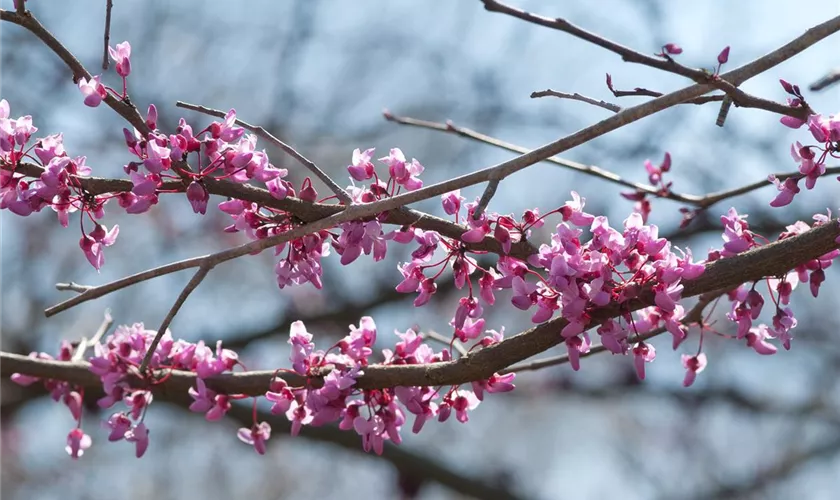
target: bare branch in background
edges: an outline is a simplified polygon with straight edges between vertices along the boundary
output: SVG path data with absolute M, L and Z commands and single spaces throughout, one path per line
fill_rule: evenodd
M 86 352 L 89 347 L 96 345 L 113 324 L 113 319 L 110 313 L 110 310 L 106 310 L 104 316 L 103 322 L 97 330 L 92 338 L 89 340 L 83 337 L 80 341 L 72 358 L 71 361 L 76 362 L 82 361 Z
M 837 83 L 840 79 L 840 66 L 830 71 L 824 76 L 812 84 L 810 85 L 809 89 L 813 91 L 820 91 L 825 89 Z
M 106 12 L 104 34 L 104 41 L 102 65 L 102 70 L 107 70 L 109 67 L 109 57 L 110 37 L 111 17 L 113 5 L 113 0 L 106 0 Z

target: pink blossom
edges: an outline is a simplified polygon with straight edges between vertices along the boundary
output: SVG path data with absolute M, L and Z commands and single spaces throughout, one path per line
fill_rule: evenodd
M 266 451 L 266 441 L 270 438 L 271 430 L 271 426 L 266 422 L 260 422 L 259 424 L 255 424 L 250 428 L 241 428 L 238 430 L 237 437 L 243 442 L 250 445 L 253 445 L 257 453 L 261 455 L 264 455 Z
M 104 263 L 104 248 L 113 245 L 119 232 L 119 227 L 117 224 L 108 232 L 104 226 L 97 223 L 93 231 L 88 235 L 83 235 L 79 243 L 80 247 L 91 264 L 98 272 Z
M 188 392 L 194 401 L 189 407 L 190 411 L 201 413 L 206 413 L 214 406 L 215 402 L 216 393 L 206 387 L 204 380 L 200 378 L 196 378 L 196 383 L 197 389 L 191 387 Z
M 147 110 L 146 121 L 145 119 L 146 124 L 151 130 L 155 130 L 157 125 L 158 115 L 156 107 L 154 104 L 150 104 Z M 184 137 L 179 135 L 177 136 L 171 136 L 174 137 Z M 183 118 L 180 120 L 183 121 Z M 129 42 L 125 42 L 126 44 Z M 129 51 L 130 53 L 130 46 Z
M 572 190 L 571 194 L 573 199 L 571 201 L 567 201 L 564 206 L 559 209 L 564 221 L 568 221 L 577 226 L 588 226 L 594 221 L 594 216 L 582 211 L 585 205 L 585 198 L 580 197 L 578 193 Z
M 780 207 L 785 206 L 791 203 L 796 194 L 800 192 L 800 188 L 798 186 L 799 179 L 792 177 L 787 178 L 782 182 L 773 175 L 768 176 L 768 180 L 774 184 L 780 193 L 770 202 L 770 206 L 775 207 Z
M 116 48 L 108 47 L 108 50 L 111 57 L 116 63 L 115 69 L 118 75 L 124 78 L 130 74 L 131 67 L 130 62 L 131 47 L 128 41 L 126 41 L 116 45 Z
M 455 215 L 460 211 L 461 203 L 466 199 L 460 195 L 460 188 L 451 192 L 445 194 L 441 196 L 443 208 L 445 213 L 449 215 Z
M 207 190 L 201 182 L 193 181 L 189 185 L 186 191 L 187 198 L 191 205 L 194 212 L 196 213 L 205 214 L 209 198 L 209 194 Z
M 297 373 L 305 375 L 307 372 L 307 364 L 308 358 L 314 349 L 312 342 L 312 334 L 308 333 L 304 324 L 302 321 L 296 321 L 291 324 L 290 333 L 290 337 L 288 341 L 291 347 L 291 352 L 290 359 L 294 369 Z
M 144 423 L 141 422 L 126 432 L 125 437 L 126 441 L 131 442 L 135 444 L 135 454 L 137 458 L 141 458 L 147 450 L 149 443 L 149 432 Z
M 416 159 L 412 159 L 411 162 L 407 162 L 403 152 L 398 148 L 394 148 L 390 150 L 389 156 L 378 159 L 389 166 L 389 173 L 396 183 L 405 187 L 407 190 L 412 191 L 422 187 L 423 183 L 418 177 L 425 169 Z
M 106 96 L 107 98 L 107 91 L 100 81 L 100 76 L 96 75 L 90 81 L 83 77 L 79 79 L 78 86 L 84 97 L 84 104 L 90 107 L 97 107 Z
M 574 371 L 578 371 L 580 368 L 580 355 L 589 352 L 591 344 L 588 334 L 582 333 L 581 335 L 577 335 L 567 338 L 565 342 L 568 352 L 569 361 Z
M 456 411 L 456 418 L 460 423 L 465 423 L 469 420 L 468 411 L 477 408 L 481 400 L 472 391 L 464 390 L 458 390 L 453 393 L 453 397 L 451 397 L 451 407 Z
M 479 401 L 483 401 L 484 397 L 484 391 L 491 393 L 495 393 L 508 392 L 513 390 L 515 386 L 512 382 L 515 377 L 515 373 L 509 373 L 504 375 L 494 374 L 488 379 L 486 380 L 473 381 L 471 384 L 476 397 Z
M 750 329 L 749 333 L 746 334 L 747 345 L 753 348 L 758 354 L 765 355 L 771 355 L 777 353 L 777 348 L 766 340 L 772 336 L 768 330 L 767 326 L 762 324 L 759 327 Z
M 149 140 L 147 147 L 147 158 L 143 161 L 144 165 L 149 172 L 155 174 L 159 174 L 165 170 L 169 170 L 171 166 L 171 160 L 170 155 L 171 151 L 168 147 L 161 145 L 160 146 L 156 140 Z
M 682 53 L 683 49 L 679 46 L 677 44 L 671 43 L 666 43 L 662 48 L 663 52 L 667 53 L 668 54 L 677 55 Z
M 227 143 L 231 143 L 239 139 L 243 135 L 246 130 L 235 125 L 236 117 L 235 108 L 228 111 L 223 122 L 214 122 L 211 125 L 211 132 L 213 137 L 221 140 Z
M 696 356 L 684 355 L 681 357 L 683 366 L 686 368 L 686 372 L 683 383 L 684 387 L 690 387 L 694 382 L 697 375 L 704 370 L 707 364 L 707 359 L 705 353 L 700 353 Z
M 119 412 L 111 415 L 104 425 L 110 430 L 108 440 L 112 442 L 121 440 L 125 438 L 125 434 L 131 429 L 132 423 L 125 413 Z
M 297 436 L 299 433 L 302 426 L 311 423 L 314 417 L 311 411 L 306 406 L 302 405 L 296 400 L 292 402 L 292 403 L 289 409 L 286 413 L 287 418 L 292 422 L 291 433 L 292 436 Z
M 382 435 L 385 430 L 385 426 L 382 419 L 379 415 L 375 415 L 369 419 L 359 416 L 354 419 L 353 425 L 356 432 L 362 437 L 363 449 L 368 452 L 372 449 L 380 456 L 384 450 L 384 440 Z
M 265 393 L 265 397 L 272 403 L 271 412 L 274 414 L 281 415 L 286 413 L 289 409 L 295 397 L 292 391 L 288 386 L 286 382 L 281 379 L 272 386 L 271 390 Z
M 84 450 L 88 449 L 92 444 L 92 440 L 90 436 L 86 434 L 79 428 L 75 428 L 68 433 L 66 451 L 74 460 L 79 458 L 84 454 Z
M 358 181 L 362 181 L 370 179 L 374 176 L 375 169 L 371 161 L 372 156 L 375 150 L 374 148 L 367 149 L 363 152 L 358 148 L 353 151 L 352 158 L 352 164 L 347 167 L 348 171 L 353 178 Z
M 654 346 L 651 345 L 644 342 L 640 342 L 635 344 L 632 350 L 634 358 L 634 365 L 637 374 L 640 380 L 645 380 L 645 364 L 654 361 L 656 354 Z

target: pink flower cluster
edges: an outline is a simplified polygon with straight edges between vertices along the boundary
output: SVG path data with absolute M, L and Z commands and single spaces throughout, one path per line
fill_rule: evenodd
M 86 163 L 86 156 L 71 158 L 65 153 L 62 134 L 53 135 L 37 140 L 34 145 L 26 148 L 30 138 L 37 129 L 32 124 L 31 117 L 27 116 L 15 120 L 9 119 L 9 104 L 3 99 L 0 103 L 0 164 L 16 166 L 23 158 L 37 159 L 45 168 L 39 179 L 30 182 L 12 169 L 0 168 L 0 209 L 6 209 L 20 216 L 27 216 L 49 206 L 57 213 L 59 223 L 66 228 L 69 224 L 69 214 L 81 210 L 93 224 L 93 229 L 86 233 L 83 218 L 80 222 L 82 235 L 79 244 L 89 262 L 98 270 L 104 262 L 104 247 L 111 246 L 116 240 L 120 227 L 116 225 L 109 229 L 97 221 L 104 216 L 104 206 L 110 197 L 91 195 L 84 190 L 79 179 L 90 175 L 91 169 Z
M 496 294 L 503 289 L 514 307 L 530 313 L 533 324 L 563 318 L 558 334 L 574 371 L 593 345 L 588 332 L 594 328 L 604 348 L 614 354 L 631 357 L 638 376 L 644 380 L 646 365 L 655 360 L 656 350 L 646 339 L 664 330 L 672 334 L 674 350 L 683 345 L 690 333 L 682 297 L 684 282 L 698 278 L 705 270 L 704 262 L 695 262 L 690 251 L 673 247 L 647 220 L 651 208 L 645 191 L 623 195 L 638 204 L 619 230 L 611 227 L 607 218 L 584 212 L 585 200 L 574 191 L 565 205 L 541 215 L 536 208 L 518 216 L 478 210 L 478 201 L 466 203 L 458 190 L 441 196 L 442 209 L 463 231 L 456 239 L 409 225 L 385 232 L 385 214 L 346 223 L 275 246 L 277 286 L 309 284 L 322 288 L 322 260 L 333 248 L 346 266 L 365 254 L 377 261 L 385 259 L 388 241 L 414 246 L 409 262 L 400 263 L 398 293 L 415 294 L 414 307 L 428 305 L 437 290 L 437 282 L 448 268 L 456 288 L 464 291 L 452 313 L 450 344 L 437 352 L 413 329 L 400 334 L 393 349 L 383 349 L 381 365 L 416 365 L 450 361 L 457 355 L 503 342 L 503 331 L 486 330 L 485 308 L 496 305 Z M 212 183 L 262 184 L 276 201 L 293 196 L 307 203 L 324 202 L 307 177 L 298 190 L 286 179 L 288 172 L 271 164 L 265 151 L 257 151 L 257 138 L 236 124 L 235 110 L 197 132 L 182 118 L 172 135 L 158 130 L 156 106 L 149 106 L 143 131 L 124 129 L 125 144 L 135 160 L 123 166 L 132 190 L 114 193 L 94 193 L 87 187 L 91 170 L 84 157 L 69 158 L 59 133 L 28 144 L 36 130 L 29 116 L 12 119 L 7 101 L 0 102 L 0 206 L 24 217 L 51 206 L 63 226 L 69 225 L 69 213 L 82 211 L 80 248 L 97 271 L 104 264 L 104 248 L 115 244 L 120 229 L 99 223 L 111 198 L 130 214 L 147 213 L 163 193 L 184 193 L 194 213 L 206 214 Z M 387 440 L 399 445 L 403 427 L 413 415 L 412 432 L 418 433 L 430 419 L 445 421 L 453 414 L 464 423 L 486 394 L 513 390 L 514 373 L 496 374 L 465 387 L 396 387 L 364 389 L 356 385 L 371 362 L 378 333 L 373 319 L 365 316 L 350 333 L 326 351 L 318 350 L 302 322 L 292 324 L 290 339 L 292 372 L 308 380 L 300 388 L 275 375 L 265 393 L 273 414 L 286 416 L 295 436 L 304 425 L 319 426 L 333 423 L 360 436 L 364 449 L 382 453 Z M 108 440 L 133 442 L 137 458 L 146 452 L 150 438 L 144 420 L 155 383 L 151 374 L 180 369 L 196 374 L 190 409 L 211 421 L 221 420 L 242 395 L 221 393 L 211 379 L 240 365 L 237 355 L 217 342 L 215 351 L 202 342 L 175 341 L 168 331 L 151 354 L 148 373 L 137 373 L 156 333 L 139 324 L 120 327 L 95 348 L 89 369 L 101 379 L 105 396 L 97 402 L 101 408 L 125 405 L 107 419 Z M 725 295 L 732 304 L 727 317 L 737 326 L 735 337 L 762 356 L 778 352 L 772 339 L 789 349 L 796 322 L 788 302 L 797 283 L 807 283 L 816 297 L 828 268 L 840 253 L 836 250 L 797 267 L 780 278 L 768 279 L 769 295 L 762 295 L 756 283 L 745 283 Z M 381 178 L 373 161 L 374 149 L 355 149 L 347 170 L 353 180 L 362 184 L 347 187 L 353 203 L 370 203 L 422 188 L 423 165 L 395 147 L 378 160 L 388 171 Z M 800 165 L 799 174 L 782 180 L 771 178 L 780 191 L 771 206 L 790 204 L 803 177 L 808 190 L 826 170 L 825 159 L 840 156 L 840 118 L 812 114 L 807 121 L 783 118 L 784 125 L 797 128 L 807 123 L 817 145 L 794 144 L 791 154 Z M 233 220 L 225 232 L 244 232 L 250 239 L 263 239 L 292 230 L 303 223 L 292 213 L 245 200 L 228 199 L 217 206 Z M 752 232 L 745 217 L 732 208 L 723 217 L 723 247 L 709 252 L 706 262 L 729 258 L 761 245 L 762 238 Z M 86 105 L 94 107 L 109 98 L 126 99 L 131 49 L 127 42 L 108 49 L 124 86 L 120 93 L 103 85 L 99 76 L 78 81 Z M 67 438 L 67 451 L 75 460 L 92 444 L 81 428 L 83 391 L 67 382 L 44 380 L 54 399 L 67 405 L 77 423 Z M 682 355 L 685 387 L 692 385 L 709 362 L 702 349 L 704 334 L 721 334 L 700 320 L 697 353 Z M 256 398 L 253 425 L 239 429 L 238 438 L 264 455 L 272 426 L 256 419 Z M 544 226 L 549 215 L 558 219 L 550 240 L 528 257 L 520 251 L 534 230 Z M 661 164 L 645 163 L 649 181 L 664 197 L 672 185 L 662 179 L 672 166 L 668 152 Z M 498 244 L 501 255 L 495 266 L 479 265 L 473 244 Z M 798 87 L 781 81 L 792 107 L 807 107 Z M 42 166 L 39 178 L 28 182 L 17 169 L 26 160 Z M 83 357 L 64 341 L 57 359 L 65 362 Z M 810 225 L 798 221 L 779 236 L 780 240 L 809 230 Z M 613 319 L 596 319 L 596 312 L 607 305 L 620 311 Z M 653 305 L 633 312 L 634 302 L 644 295 L 653 297 Z M 657 56 L 669 59 L 683 50 L 668 43 Z M 39 379 L 15 373 L 11 379 L 26 386 Z M 730 55 L 728 46 L 718 56 L 715 77 Z M 830 222 L 831 214 L 814 216 L 816 226 Z M 31 358 L 53 359 L 45 353 L 31 353 Z M 686 223 L 697 213 L 686 209 Z M 759 323 L 762 313 L 773 319 Z
M 637 313 L 635 318 L 628 313 L 618 320 L 607 320 L 597 330 L 603 345 L 616 354 L 633 354 L 642 364 L 637 363 L 639 375 L 644 378 L 644 363 L 654 360 L 655 349 L 637 338 L 663 323 L 675 337 L 675 348 L 686 338 L 686 327 L 681 324 L 686 312 L 680 304 L 681 280 L 697 278 L 705 267 L 693 261 L 690 252 L 674 254 L 668 241 L 659 237 L 657 226 L 644 226 L 641 214 L 633 214 L 625 221 L 622 233 L 610 227 L 606 217 L 595 217 L 583 211 L 585 200 L 573 191 L 572 199 L 562 207 L 547 214 L 558 213 L 563 221 L 557 225 L 549 246 L 545 244 L 526 261 L 510 256 L 501 256 L 496 267 L 484 269 L 471 258 L 464 243 L 417 230 L 403 240 L 412 239 L 421 246 L 412 254 L 413 260 L 399 266 L 404 279 L 395 289 L 405 293 L 418 293 L 415 306 L 425 305 L 436 289 L 435 282 L 447 264 L 451 265 L 456 286 L 460 290 L 468 285 L 468 295 L 461 298 L 451 321 L 456 339 L 462 341 L 475 340 L 481 333 L 486 320 L 482 318 L 484 307 L 495 304 L 495 290 L 512 290 L 511 304 L 522 310 L 533 310 L 532 321 L 540 324 L 558 314 L 568 322 L 561 332 L 573 369 L 579 369 L 579 356 L 589 351 L 591 343 L 587 330 L 593 326 L 590 315 L 593 310 L 611 303 L 621 304 L 637 297 L 644 287 L 654 290 L 656 305 Z M 512 216 L 486 213 L 474 218 L 475 203 L 465 204 L 467 229 L 460 239 L 466 242 L 478 242 L 491 233 L 510 252 L 511 244 L 528 237 L 530 229 L 542 226 L 544 216 L 540 217 L 536 211 L 527 211 L 518 221 Z M 443 209 L 457 219 L 463 198 L 456 192 L 442 196 Z M 447 252 L 445 258 L 432 262 L 437 247 Z M 584 227 L 594 236 L 587 242 L 581 242 Z M 442 267 L 432 276 L 426 276 L 426 270 Z M 478 274 L 476 286 L 471 281 Z
M 769 205 L 776 207 L 788 206 L 800 191 L 799 182 L 805 178 L 805 187 L 809 190 L 815 186 L 817 179 L 826 173 L 826 161 L 829 156 L 836 159 L 840 157 L 840 114 L 826 117 L 820 114 L 811 114 L 806 121 L 789 116 L 781 118 L 781 123 L 791 128 L 797 129 L 806 124 L 816 144 L 804 145 L 798 141 L 791 145 L 790 152 L 794 161 L 799 164 L 799 175 L 780 179 L 772 175 L 767 179 L 774 184 L 779 192 Z M 781 84 L 786 92 L 793 97 L 788 97 L 788 104 L 795 108 L 802 108 L 807 106 L 798 86 L 789 83 L 784 80 L 780 80 Z
M 353 385 L 369 363 L 377 337 L 376 325 L 371 317 L 363 317 L 358 327 L 350 325 L 350 333 L 326 352 L 314 349 L 313 337 L 299 320 L 291 326 L 290 340 L 292 371 L 307 378 L 321 379 L 320 386 L 291 387 L 283 378 L 275 377 L 265 394 L 273 414 L 284 415 L 292 424 L 291 433 L 296 436 L 304 425 L 319 426 L 337 422 L 341 429 L 354 431 L 361 436 L 364 449 L 382 454 L 384 441 L 401 442 L 401 429 L 410 414 L 415 416 L 411 432 L 418 433 L 429 419 L 447 420 L 453 411 L 458 422 L 468 422 L 468 412 L 476 408 L 486 393 L 506 392 L 514 389 L 514 374 L 494 375 L 488 379 L 472 382 L 470 390 L 454 386 L 445 392 L 427 387 L 399 387 L 384 389 L 359 390 Z M 153 380 L 137 371 L 156 333 L 139 323 L 131 326 L 120 326 L 101 343 L 94 344 L 95 354 L 89 358 L 90 371 L 100 377 L 105 395 L 96 403 L 104 410 L 122 402 L 126 409 L 110 415 L 103 425 L 109 432 L 108 440 L 112 442 L 123 440 L 134 444 L 136 457 L 141 457 L 149 446 L 149 431 L 144 422 L 146 411 L 153 400 L 151 387 L 166 380 Z M 208 388 L 205 380 L 231 370 L 239 363 L 237 355 L 218 342 L 214 352 L 201 341 L 194 343 L 174 339 L 167 330 L 150 358 L 149 370 L 181 370 L 195 373 L 197 383 L 188 391 L 193 400 L 189 410 L 204 414 L 207 421 L 217 421 L 223 418 L 234 401 L 247 396 L 221 393 Z M 414 330 L 396 334 L 400 339 L 393 350 L 383 349 L 384 365 L 426 364 L 452 359 L 448 348 L 436 353 Z M 81 428 L 83 391 L 66 382 L 45 379 L 44 384 L 55 400 L 67 405 L 78 425 L 69 433 L 67 451 L 74 459 L 80 457 L 93 441 Z M 264 455 L 272 427 L 266 422 L 257 422 L 256 413 L 253 426 L 240 428 L 236 436 Z M 488 346 L 503 340 L 503 334 L 491 330 L 475 347 Z M 68 342 L 63 342 L 58 359 L 69 362 L 75 353 Z M 14 374 L 11 380 L 23 386 L 40 381 L 36 377 Z M 146 388 L 133 387 L 129 381 L 146 378 Z M 33 353 L 29 356 L 36 359 L 54 359 L 46 353 Z
M 312 338 L 301 321 L 292 325 L 289 342 L 291 349 L 290 359 L 295 372 L 306 377 L 316 377 L 328 370 L 321 387 L 290 387 L 283 379 L 275 379 L 265 397 L 273 403 L 271 413 L 285 415 L 292 423 L 292 434 L 296 435 L 303 425 L 319 426 L 338 421 L 340 429 L 354 431 L 361 436 L 364 449 L 382 454 L 385 441 L 401 443 L 401 428 L 406 423 L 408 414 L 415 415 L 411 432 L 419 433 L 426 421 L 436 418 L 441 422 L 447 420 L 454 410 L 458 422 L 468 422 L 468 411 L 475 409 L 486 393 L 506 392 L 513 389 L 514 374 L 494 375 L 489 379 L 473 382 L 471 391 L 454 386 L 444 393 L 429 387 L 401 387 L 377 389 L 358 389 L 354 387 L 357 377 L 363 374 L 377 338 L 376 325 L 371 317 L 363 317 L 358 327 L 350 325 L 350 333 L 326 352 L 315 349 Z M 450 360 L 451 356 L 448 348 L 436 353 L 417 333 L 410 329 L 404 333 L 397 332 L 399 339 L 394 350 L 386 349 L 382 351 L 384 358 L 382 365 L 426 364 Z M 240 434 L 243 441 L 254 445 L 258 453 L 264 453 L 264 435 L 260 432 L 268 424 L 256 422 L 252 430 L 243 429 Z M 476 346 L 487 346 L 502 340 L 503 334 L 489 330 L 487 335 Z

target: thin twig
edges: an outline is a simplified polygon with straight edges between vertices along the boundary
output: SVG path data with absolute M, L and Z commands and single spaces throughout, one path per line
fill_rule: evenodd
M 702 196 L 697 204 L 700 208 L 707 208 L 712 205 L 726 199 L 741 195 L 763 187 L 774 185 L 771 181 L 767 179 L 768 176 L 763 179 L 740 187 L 715 193 L 712 193 Z M 783 181 L 789 178 L 795 178 L 800 179 L 806 176 L 797 171 L 791 172 L 773 174 L 779 181 Z M 822 176 L 840 174 L 840 166 L 827 167 Z
M 482 214 L 495 194 L 500 183 L 500 179 L 491 179 L 484 191 L 473 213 L 473 220 L 479 220 Z
M 236 119 L 237 124 L 250 131 L 278 147 L 291 156 L 305 167 L 329 187 L 330 190 L 337 196 L 340 201 L 346 205 L 352 204 L 352 200 L 349 194 L 334 181 L 322 170 L 314 163 L 290 146 L 277 138 L 266 130 L 261 126 L 255 126 L 241 120 Z M 195 111 L 212 116 L 223 118 L 227 115 L 225 112 L 203 106 L 186 103 L 181 101 L 177 101 L 175 106 Z
M 525 21 L 564 32 L 610 51 L 621 56 L 624 61 L 640 64 L 687 77 L 699 84 L 709 85 L 724 91 L 739 107 L 757 108 L 805 120 L 812 110 L 805 107 L 792 107 L 750 95 L 737 88 L 744 80 L 727 78 L 737 72 L 731 72 L 719 76 L 700 69 L 693 69 L 678 63 L 671 57 L 661 58 L 647 55 L 583 29 L 562 18 L 550 18 L 538 15 L 507 5 L 496 0 L 482 0 L 486 10 L 506 14 Z
M 71 291 L 79 293 L 84 293 L 95 287 L 92 286 L 84 285 L 77 284 L 73 282 L 68 283 L 57 283 L 55 286 L 57 290 L 62 291 Z
M 512 144 L 465 127 L 460 127 L 449 121 L 445 123 L 435 122 L 406 117 L 396 116 L 386 110 L 382 113 L 386 120 L 400 124 L 436 130 L 454 134 L 510 151 L 522 154 L 528 153 L 533 150 L 524 147 Z M 676 193 L 670 193 L 664 196 L 660 193 L 660 189 L 652 186 L 626 180 L 614 173 L 596 166 L 588 165 L 553 156 L 541 161 L 550 163 L 593 176 L 645 193 L 691 204 L 696 204 L 699 198 L 692 195 L 684 195 Z
M 632 90 L 618 90 L 613 88 L 608 79 L 608 88 L 616 98 L 627 97 L 634 97 L 638 96 L 660 98 L 665 93 L 644 88 L 637 87 Z M 683 104 L 703 105 L 712 102 L 721 102 L 726 96 L 726 94 L 713 94 L 711 95 L 706 95 L 685 101 Z
M 481 0 L 486 10 L 501 13 L 535 24 L 564 32 L 621 56 L 623 61 L 640 64 L 687 77 L 699 83 L 704 81 L 707 77 L 701 71 L 686 67 L 669 58 L 665 59 L 644 54 L 581 28 L 562 18 L 550 18 L 531 13 L 505 4 L 495 0 Z
M 210 256 L 201 256 L 172 263 L 131 275 L 109 283 L 93 287 L 76 285 L 77 289 L 74 291 L 83 290 L 80 294 L 44 310 L 46 317 L 50 317 L 84 302 L 100 297 L 129 286 L 160 276 L 191 268 L 200 266 L 204 260 Z M 63 289 L 74 289 L 67 287 Z
M 446 346 L 452 346 L 461 356 L 465 356 L 467 352 L 466 348 L 461 343 L 458 339 L 451 339 L 444 336 L 434 331 L 428 331 L 420 334 L 421 338 L 434 340 Z
M 106 11 L 104 35 L 104 44 L 102 66 L 102 70 L 108 70 L 109 66 L 109 52 L 110 36 L 111 16 L 113 5 L 113 0 L 106 0 Z
M 578 101 L 586 103 L 617 113 L 621 111 L 621 106 L 601 100 L 599 100 L 582 95 L 576 92 L 572 94 L 553 90 L 551 89 L 547 89 L 542 91 L 533 91 L 530 96 L 531 98 L 554 97 Z
M 85 352 L 89 347 L 95 345 L 110 328 L 114 322 L 110 313 L 110 309 L 106 309 L 103 321 L 95 333 L 93 337 L 89 340 L 83 337 L 80 341 L 76 351 L 72 357 L 71 361 L 75 362 L 80 361 L 83 359 Z
M 144 373 L 153 356 L 160 341 L 177 313 L 188 297 L 199 285 L 214 266 L 211 261 L 206 261 L 201 264 L 198 270 L 182 291 L 165 318 L 161 324 L 144 357 L 139 367 L 139 372 Z

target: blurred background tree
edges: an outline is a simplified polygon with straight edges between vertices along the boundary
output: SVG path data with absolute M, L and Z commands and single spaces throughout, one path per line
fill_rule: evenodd
M 487 399 L 466 424 L 434 424 L 383 457 L 362 455 L 357 435 L 328 430 L 287 439 L 277 426 L 265 458 L 235 440 L 236 412 L 227 426 L 211 425 L 180 407 L 155 405 L 147 417 L 154 436 L 147 457 L 137 461 L 126 445 L 94 446 L 79 463 L 69 461 L 62 447 L 69 418 L 41 392 L 2 382 L 2 493 L 10 498 L 393 498 L 453 498 L 500 488 L 524 498 L 833 498 L 840 483 L 840 350 L 837 343 L 836 268 L 832 267 L 820 299 L 795 300 L 800 323 L 793 350 L 762 358 L 726 339 L 708 339 L 709 367 L 691 390 L 680 387 L 682 369 L 668 339 L 653 341 L 663 347 L 644 384 L 637 383 L 631 364 L 601 355 L 585 360 L 579 374 L 564 366 L 520 374 L 516 391 Z M 174 107 L 176 99 L 229 110 L 293 145 L 337 179 L 344 180 L 353 148 L 401 149 L 424 164 L 427 184 L 504 161 L 512 155 L 450 134 L 398 125 L 382 119 L 383 107 L 398 115 L 454 123 L 527 147 L 536 147 L 605 117 L 608 111 L 569 101 L 529 98 L 531 91 L 552 88 L 611 100 L 603 75 L 611 72 L 617 87 L 668 90 L 684 83 L 677 77 L 630 64 L 575 38 L 483 10 L 480 1 L 336 0 L 226 2 L 116 2 L 111 29 L 111 43 L 132 42 L 131 100 L 141 109 L 155 102 L 161 130 L 173 130 L 181 116 L 200 128 L 209 118 Z M 57 282 L 100 283 L 164 263 L 225 248 L 244 241 L 242 235 L 221 233 L 227 216 L 211 208 L 205 218 L 192 214 L 184 197 L 164 198 L 147 218 L 109 213 L 106 224 L 121 224 L 120 239 L 97 276 L 77 248 L 78 232 L 57 229 L 51 210 L 24 220 L 2 213 L 2 350 L 15 352 L 52 351 L 61 339 L 77 339 L 96 330 L 107 307 L 118 323 L 159 324 L 189 275 L 170 275 L 88 303 L 47 320 L 41 311 L 66 297 L 51 286 Z M 451 285 L 422 310 L 411 309 L 411 297 L 396 293 L 396 263 L 407 260 L 405 248 L 391 247 L 386 265 L 362 259 L 342 270 L 335 259 L 325 260 L 325 288 L 319 292 L 308 286 L 278 291 L 270 252 L 217 267 L 171 325 L 175 336 L 193 341 L 222 339 L 252 367 L 286 366 L 288 323 L 302 318 L 320 346 L 328 346 L 363 315 L 374 316 L 382 339 L 412 326 L 444 332 L 454 309 Z M 632 180 L 645 181 L 644 160 L 672 152 L 674 190 L 699 194 L 737 186 L 796 168 L 786 150 L 800 136 L 763 111 L 733 109 L 724 128 L 714 127 L 717 105 L 676 107 L 570 151 L 564 158 L 599 165 Z M 732 45 L 731 65 L 751 61 L 839 11 L 817 0 L 767 1 L 677 3 L 662 1 L 541 2 L 521 0 L 517 6 L 549 16 L 560 16 L 648 54 L 670 41 L 685 47 L 681 62 L 694 67 L 711 66 L 722 46 Z M 84 154 L 99 176 L 118 176 L 129 157 L 124 148 L 121 118 L 105 107 L 85 108 L 64 64 L 27 31 L 4 23 L 0 28 L 2 97 L 10 101 L 13 114 L 33 114 L 40 135 L 62 132 L 70 155 Z M 769 208 L 772 187 L 718 204 L 679 233 L 679 203 L 654 199 L 651 221 L 700 256 L 721 243 L 718 216 L 731 206 L 749 214 L 751 226 L 768 235 L 827 207 L 837 209 L 837 182 L 825 181 L 781 211 Z M 633 208 L 616 187 L 545 163 L 517 174 L 502 185 L 490 208 L 501 213 L 560 206 L 574 189 L 587 199 L 587 211 L 621 221 Z M 48 2 L 29 0 L 28 7 L 94 74 L 101 60 L 105 1 Z M 744 84 L 747 91 L 781 101 L 778 77 L 806 86 L 837 64 L 835 38 Z M 528 316 L 501 307 L 487 316 L 488 327 L 516 332 L 529 326 Z M 839 107 L 836 87 L 808 96 L 813 109 L 831 114 Z M 307 173 L 279 151 L 268 148 L 273 164 L 288 169 L 297 186 Z M 438 200 L 429 200 L 418 207 L 439 214 Z M 478 186 L 464 192 L 469 200 L 481 194 Z M 102 417 L 92 405 L 88 423 Z

